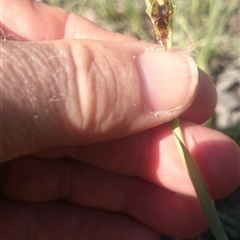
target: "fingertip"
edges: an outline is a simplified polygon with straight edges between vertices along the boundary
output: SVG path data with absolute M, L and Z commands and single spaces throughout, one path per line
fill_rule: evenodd
M 197 163 L 205 179 L 213 198 L 215 199 L 227 196 L 239 186 L 240 170 L 240 166 L 239 149 L 235 142 L 225 135 L 217 131 L 186 121 L 181 121 L 181 126 L 186 142 L 188 150 L 190 151 L 193 158 Z M 141 174 L 144 178 L 175 192 L 191 196 L 196 196 L 196 194 L 192 184 L 179 155 L 174 138 L 172 134 L 171 124 L 167 123 L 153 130 L 150 136 L 151 141 L 150 156 L 146 163 L 142 160 L 142 170 Z
M 235 190 L 240 184 L 240 151 L 238 147 L 235 142 L 225 135 L 219 132 L 214 131 L 217 138 L 207 141 L 201 143 L 193 152 L 193 155 L 202 160 L 198 162 L 200 168 L 202 171 L 212 196 L 215 199 L 221 198 L 225 197 Z
M 209 75 L 208 75 L 200 69 L 198 69 L 199 74 L 198 81 L 198 88 L 196 92 L 195 98 L 192 103 L 189 107 L 181 116 L 182 120 L 183 119 L 189 120 L 196 123 L 202 123 L 204 122 L 211 117 L 214 111 L 217 101 L 217 94 L 215 86 L 212 80 Z
M 137 56 L 137 64 L 141 82 L 141 86 L 146 107 L 152 111 L 159 114 L 164 111 L 179 111 L 187 108 L 194 99 L 196 90 L 198 85 L 198 70 L 195 62 L 190 56 L 176 50 L 170 51 L 166 51 L 161 48 L 156 48 L 152 47 L 150 50 L 146 50 Z
M 218 131 L 198 125 L 187 122 L 182 121 L 181 124 L 184 129 L 185 127 L 185 138 L 189 149 L 193 157 L 196 161 L 204 177 L 210 191 L 212 198 L 216 199 L 224 197 L 228 195 L 232 192 L 238 187 L 240 179 L 240 153 L 239 148 L 234 141 L 224 134 Z

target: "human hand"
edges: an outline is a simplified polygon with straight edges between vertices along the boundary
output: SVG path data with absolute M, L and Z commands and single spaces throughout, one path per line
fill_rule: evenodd
M 169 121 L 179 115 L 188 147 L 204 174 L 213 198 L 220 198 L 230 193 L 239 183 L 239 149 L 231 140 L 222 134 L 199 125 L 211 115 L 216 102 L 216 95 L 214 87 L 208 77 L 199 70 L 188 56 L 175 50 L 167 52 L 159 49 L 154 45 L 104 30 L 84 19 L 60 9 L 31 1 L 3 0 L 1 14 L 2 41 L 1 46 L 1 88 L 2 101 L 1 120 L 1 204 L 0 225 L 1 237 L 6 240 L 25 239 L 118 239 L 159 240 L 159 233 L 182 237 L 190 237 L 198 234 L 205 228 L 206 224 L 190 181 L 183 167 L 176 148 Z

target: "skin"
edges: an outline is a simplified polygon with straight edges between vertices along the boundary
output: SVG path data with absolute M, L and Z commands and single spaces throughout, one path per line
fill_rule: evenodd
M 1 203 L 0 226 L 3 239 L 11 240 L 20 239 L 114 239 L 158 240 L 161 233 L 182 238 L 193 237 L 202 232 L 207 226 L 191 183 L 181 163 L 172 134 L 170 120 L 179 116 L 188 147 L 203 173 L 213 198 L 221 198 L 232 192 L 240 183 L 239 149 L 233 141 L 223 134 L 200 125 L 212 114 L 216 103 L 216 93 L 213 85 L 208 76 L 199 70 L 197 87 L 184 106 L 180 106 L 169 115 L 156 117 L 151 111 L 146 111 L 143 98 L 138 89 L 139 75 L 133 56 L 138 56 L 148 48 L 157 46 L 102 29 L 87 20 L 61 9 L 27 0 L 3 0 L 1 11 L 2 59 L 1 92 L 2 96 L 1 121 L 2 125 L 0 179 Z M 169 62 L 165 61 L 166 66 L 177 64 L 172 60 L 179 55 L 179 51 L 174 50 L 170 53 L 159 53 L 169 56 Z M 67 57 L 68 62 L 61 62 L 59 55 Z M 181 68 L 176 74 L 176 78 L 180 75 Z M 86 81 L 91 73 L 91 82 Z M 100 85 L 94 85 L 95 80 L 99 81 Z

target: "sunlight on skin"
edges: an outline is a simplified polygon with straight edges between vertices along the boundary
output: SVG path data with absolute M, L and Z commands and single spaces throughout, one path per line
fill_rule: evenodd
M 0 185 L 2 213 L 0 223 L 4 239 L 13 240 L 26 236 L 57 240 L 76 237 L 94 239 L 100 236 L 105 240 L 117 236 L 121 239 L 158 240 L 161 232 L 184 238 L 196 235 L 205 229 L 206 225 L 186 172 L 174 166 L 182 166 L 175 144 L 171 129 L 171 124 L 162 122 L 162 118 L 151 113 L 151 121 L 140 121 L 142 114 L 133 114 L 142 102 L 137 100 L 130 102 L 136 96 L 141 96 L 137 90 L 138 70 L 135 66 L 138 53 L 146 52 L 146 48 L 155 48 L 160 46 L 138 41 L 132 38 L 109 32 L 78 16 L 61 9 L 26 0 L 2 0 L 3 12 L 1 25 L 7 57 L 12 56 L 11 69 L 8 73 L 21 73 L 13 75 L 7 74 L 5 83 L 14 83 L 8 91 L 9 84 L 4 84 L 3 101 L 3 120 L 8 128 L 3 127 L 4 132 L 4 145 L 10 150 L 5 158 L 9 160 L 0 167 L 1 181 Z M 197 124 L 208 118 L 214 109 L 216 94 L 210 79 L 200 71 L 199 76 L 199 85 L 191 106 L 181 117 L 186 120 L 181 122 L 189 149 L 199 164 L 210 187 L 213 197 L 224 197 L 239 184 L 239 149 L 231 140 L 222 134 Z M 83 95 L 82 88 L 78 88 L 79 79 L 73 77 L 77 69 L 74 63 L 71 72 L 68 64 L 62 64 L 58 59 L 70 59 L 71 54 L 68 50 L 81 48 L 86 54 L 77 59 L 79 64 L 82 59 L 92 60 L 102 58 L 108 65 L 94 65 L 101 68 L 91 68 L 92 73 L 99 69 L 101 74 L 96 74 L 93 82 L 104 83 L 104 74 L 112 76 L 98 91 L 98 97 L 115 92 L 117 86 L 119 90 L 118 102 L 110 101 L 106 104 L 114 102 L 118 106 L 124 105 L 108 125 L 96 107 L 89 110 L 95 110 L 98 125 L 93 127 L 102 130 L 98 138 L 94 137 L 82 138 L 79 130 L 67 121 L 65 108 L 60 105 L 67 102 L 61 101 L 64 86 L 70 86 Z M 163 51 L 172 63 L 171 59 L 179 60 L 179 52 L 175 50 L 170 53 Z M 39 124 L 31 125 L 34 108 L 40 118 L 46 117 L 45 121 L 35 121 Z M 67 99 L 72 101 L 68 109 L 75 107 L 79 98 L 73 94 Z M 15 59 L 20 45 L 24 55 Z M 21 76 L 27 76 L 27 89 L 21 80 Z M 126 128 L 126 122 L 136 129 L 135 135 L 131 132 L 133 128 Z M 109 136 L 116 127 L 122 131 L 113 133 L 114 139 Z M 57 72 L 70 73 L 67 78 Z M 13 118 L 7 118 L 6 113 L 15 114 Z M 19 153 L 19 145 L 27 147 Z M 38 144 L 38 153 L 31 145 Z M 182 67 L 176 66 L 178 76 Z M 12 160 L 11 153 L 18 152 Z M 67 124 L 69 131 L 62 131 Z M 124 119 L 119 124 L 119 115 Z M 24 96 L 32 97 L 32 102 Z M 111 109 L 103 108 L 107 111 L 112 113 Z M 34 64 L 38 64 L 38 68 L 34 69 Z M 19 124 L 15 129 L 12 124 Z M 82 68 L 78 75 L 86 69 Z M 226 159 L 231 156 L 226 165 Z M 24 115 L 27 111 L 32 114 Z M 122 138 L 123 134 L 130 135 Z M 31 69 L 33 74 L 28 75 Z M 126 115 L 122 114 L 129 109 Z M 182 184 L 188 187 L 181 188 Z M 6 41 L 10 39 L 19 41 Z M 185 71 L 184 78 L 188 76 Z M 74 120 L 79 119 L 79 114 Z

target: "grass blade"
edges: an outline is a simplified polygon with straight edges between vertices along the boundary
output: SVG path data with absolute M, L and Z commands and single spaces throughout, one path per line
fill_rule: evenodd
M 205 216 L 213 233 L 217 240 L 228 240 L 228 239 L 220 221 L 217 213 L 212 199 L 206 183 L 204 178 L 198 166 L 195 161 L 186 147 L 184 143 L 183 138 L 178 119 L 173 121 L 174 135 L 181 158 L 184 165 L 188 173 L 193 184 L 200 203 Z
M 185 145 L 183 136 L 178 118 L 172 120 L 172 127 L 174 135 L 180 156 L 183 163 L 188 173 L 196 192 L 198 198 L 202 208 L 204 214 L 208 222 L 211 229 L 217 240 L 228 240 L 225 232 L 219 219 L 215 208 L 214 203 L 210 195 L 207 185 L 203 176 L 198 166 L 188 150 Z M 171 0 L 146 0 L 147 9 L 146 11 L 153 23 L 154 27 L 155 34 L 158 41 L 167 50 L 168 47 L 172 47 L 172 18 L 176 10 L 176 6 L 172 5 Z

